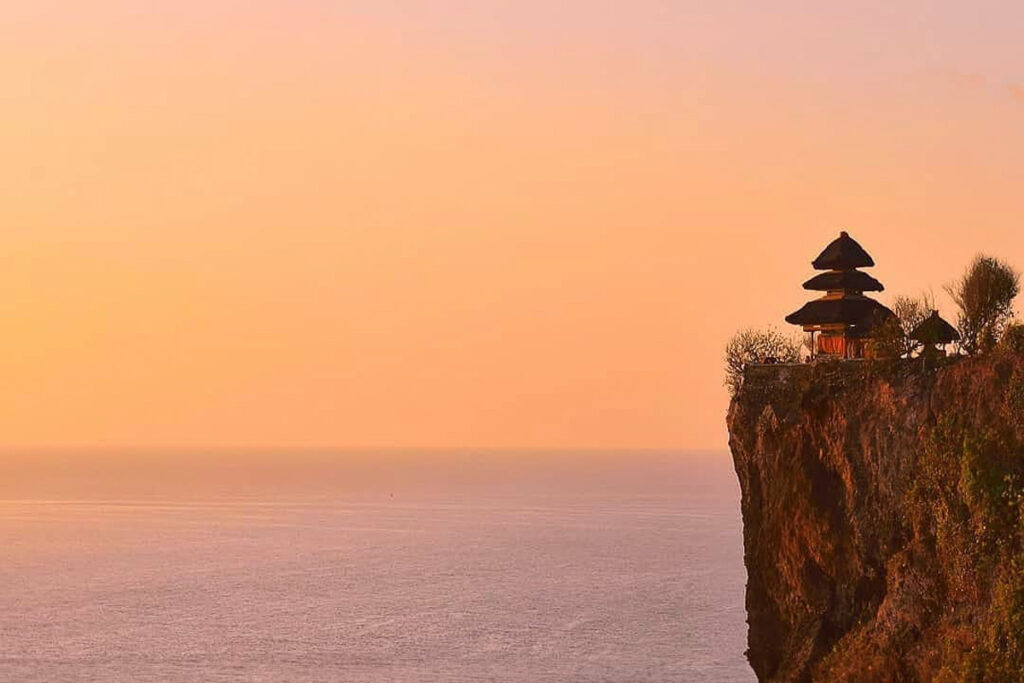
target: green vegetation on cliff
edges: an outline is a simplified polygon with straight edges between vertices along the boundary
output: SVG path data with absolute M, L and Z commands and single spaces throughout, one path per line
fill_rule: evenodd
M 1024 682 L 1024 352 L 1007 344 L 991 353 L 930 368 L 920 360 L 824 363 L 819 365 L 750 367 L 729 411 L 730 442 L 743 494 L 745 550 L 748 571 L 749 657 L 760 681 L 1011 683 Z

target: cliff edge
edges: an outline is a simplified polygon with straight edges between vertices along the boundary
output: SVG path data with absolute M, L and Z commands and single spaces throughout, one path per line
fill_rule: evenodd
M 749 660 L 761 682 L 1024 682 L 1024 353 L 1005 350 L 928 369 L 921 360 L 847 362 L 750 367 L 728 413 L 730 445 L 741 487 L 747 585 Z

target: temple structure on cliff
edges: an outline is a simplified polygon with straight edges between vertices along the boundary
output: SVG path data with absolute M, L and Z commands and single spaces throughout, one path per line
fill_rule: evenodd
M 959 341 L 961 337 L 958 331 L 949 323 L 940 316 L 938 310 L 933 310 L 928 318 L 924 319 L 915 329 L 911 331 L 909 337 L 923 345 L 921 354 L 926 357 L 944 357 L 946 344 Z
M 861 358 L 877 356 L 879 351 L 873 341 L 873 336 L 884 323 L 895 315 L 890 310 L 864 293 L 883 291 L 884 287 L 879 281 L 858 269 L 875 266 L 872 257 L 844 230 L 837 239 L 830 243 L 812 263 L 813 268 L 823 272 L 804 283 L 803 287 L 808 290 L 826 292 L 822 297 L 809 302 L 800 309 L 786 317 L 787 322 L 798 325 L 811 334 L 811 346 L 814 354 L 843 358 Z

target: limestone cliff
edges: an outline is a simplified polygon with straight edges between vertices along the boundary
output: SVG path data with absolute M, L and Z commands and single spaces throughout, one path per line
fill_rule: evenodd
M 728 413 L 730 444 L 742 491 L 749 631 L 749 659 L 760 681 L 856 681 L 1024 682 L 1024 354 L 1007 350 L 927 369 L 921 361 L 837 362 L 798 366 L 752 366 Z

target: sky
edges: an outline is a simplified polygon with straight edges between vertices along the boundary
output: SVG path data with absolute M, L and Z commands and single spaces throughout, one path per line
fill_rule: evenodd
M 0 445 L 11 447 L 268 447 L 725 448 L 727 395 L 722 383 L 722 347 L 738 327 L 777 325 L 809 297 L 801 287 L 819 250 L 845 228 L 873 254 L 888 298 L 933 290 L 948 318 L 954 315 L 941 289 L 980 251 L 1024 265 L 1024 4 L 1007 2 L 893 2 L 513 0 L 174 0 L 39 0 L 0 6 Z

